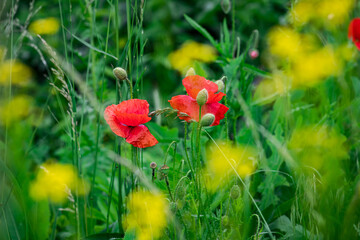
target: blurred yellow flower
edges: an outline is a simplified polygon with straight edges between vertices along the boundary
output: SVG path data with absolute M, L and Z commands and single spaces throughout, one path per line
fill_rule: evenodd
M 129 199 L 127 205 L 129 212 L 125 219 L 124 225 L 129 229 L 135 230 L 137 239 L 142 240 L 158 239 L 162 234 L 167 224 L 168 204 L 165 199 L 161 194 L 154 194 L 150 192 L 146 191 L 138 191 L 130 194 Z
M 220 187 L 227 184 L 232 177 L 237 176 L 233 169 L 231 165 L 235 168 L 237 173 L 242 178 L 243 178 L 253 173 L 256 169 L 257 157 L 256 151 L 252 147 L 243 145 L 239 146 L 235 146 L 229 143 L 219 143 L 218 145 L 220 149 L 215 145 L 210 146 L 207 153 L 208 157 L 206 167 L 204 172 L 207 177 L 205 181 L 207 188 L 211 191 L 216 191 Z M 232 163 L 230 166 L 228 160 Z M 224 154 L 226 157 L 225 159 Z
M 354 6 L 354 0 L 322 0 L 316 8 L 316 15 L 325 27 L 331 29 L 337 26 L 342 24 L 348 19 L 350 12 Z
M 32 77 L 32 72 L 30 68 L 26 65 L 22 63 L 17 60 L 8 60 L 1 63 L 0 64 L 0 85 L 8 85 L 10 82 L 10 78 L 11 80 L 11 84 L 16 85 L 25 85 L 29 83 Z
M 301 40 L 301 35 L 294 30 L 290 28 L 286 27 L 276 27 L 272 29 L 271 29 L 268 35 L 268 41 L 270 53 L 278 57 L 283 58 L 292 58 L 296 57 L 298 53 L 302 50 L 301 47 L 302 47 Z
M 51 35 L 55 34 L 59 31 L 60 25 L 59 20 L 53 17 L 49 17 L 49 18 L 40 19 L 35 21 L 31 23 L 29 27 L 29 31 L 35 34 L 44 35 Z
M 203 62 L 208 63 L 215 61 L 217 56 L 216 51 L 212 46 L 191 41 L 186 41 L 181 47 L 181 48 L 169 54 L 168 58 L 170 63 L 173 68 L 180 72 L 184 74 L 190 67 L 194 67 L 193 65 L 195 61 Z
M 31 183 L 30 188 L 30 196 L 34 199 L 39 201 L 40 200 L 48 199 L 52 202 L 57 203 L 61 203 L 65 202 L 68 196 L 71 196 L 71 191 L 73 191 L 79 195 L 84 195 L 88 193 L 89 187 L 87 183 L 83 180 L 79 178 L 73 166 L 69 164 L 65 164 L 55 163 L 49 161 L 41 165 L 35 180 Z
M 304 87 L 312 87 L 323 81 L 325 78 L 339 74 L 342 67 L 342 62 L 338 60 L 333 49 L 329 46 L 326 46 L 312 53 L 303 54 L 299 54 L 293 62 L 292 64 L 293 66 L 292 71 L 293 77 L 292 86 L 293 88 Z
M 325 126 L 307 126 L 294 130 L 288 144 L 288 148 L 293 151 L 303 165 L 312 167 L 316 169 L 320 169 L 323 165 L 325 161 L 332 159 L 338 160 L 347 158 L 348 154 L 344 144 L 346 137 L 342 135 L 333 129 L 329 127 Z
M 0 108 L 0 121 L 4 124 L 6 123 L 11 124 L 17 121 L 26 117 L 30 114 L 32 102 L 32 98 L 30 96 L 24 95 L 19 95 L 14 97 L 8 102 L 1 103 Z
M 291 10 L 289 14 L 291 22 L 296 26 L 300 26 L 308 23 L 313 20 L 321 25 L 329 29 L 332 29 L 342 24 L 347 20 L 351 10 L 354 6 L 355 0 L 301 0 L 296 3 Z
M 342 44 L 344 45 L 340 45 L 336 50 L 336 55 L 337 59 L 340 59 L 346 62 L 351 60 L 356 56 L 358 52 L 356 48 L 353 44 Z
M 296 26 L 300 26 L 307 23 L 314 17 L 315 13 L 314 5 L 314 1 L 306 0 L 304 1 L 300 1 L 296 3 L 290 11 L 289 14 L 290 18 L 290 22 L 291 22 Z

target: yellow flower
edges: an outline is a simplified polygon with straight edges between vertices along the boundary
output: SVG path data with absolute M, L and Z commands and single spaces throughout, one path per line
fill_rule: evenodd
M 300 1 L 296 3 L 289 13 L 290 17 L 290 21 L 296 26 L 300 26 L 307 23 L 314 17 L 315 13 L 314 2 L 308 1 L 310 0 L 306 0 L 304 1 Z
M 323 165 L 325 161 L 332 159 L 344 159 L 348 157 L 348 154 L 344 145 L 345 140 L 346 142 L 346 137 L 340 134 L 336 131 L 326 126 L 307 126 L 295 130 L 292 135 L 288 143 L 288 148 L 293 151 L 303 165 L 312 167 L 316 169 L 320 169 Z
M 255 171 L 257 159 L 257 155 L 255 150 L 249 146 L 234 146 L 228 143 L 219 143 L 220 150 L 216 145 L 212 145 L 208 150 L 208 155 L 206 168 L 204 173 L 209 178 L 205 179 L 207 188 L 211 191 L 216 191 L 220 187 L 227 184 L 236 174 L 231 166 L 231 165 L 235 168 L 238 175 L 243 178 L 249 175 Z M 226 157 L 225 159 L 224 154 Z
M 146 191 L 139 191 L 131 193 L 127 205 L 129 212 L 125 219 L 125 224 L 130 229 L 135 230 L 136 234 L 138 240 L 147 240 L 160 238 L 167 224 L 168 205 L 164 197 L 160 194 L 154 194 L 150 192 Z
M 30 188 L 30 196 L 37 201 L 47 199 L 55 203 L 64 203 L 68 196 L 71 196 L 71 191 L 76 191 L 77 189 L 77 194 L 82 195 L 86 195 L 89 189 L 87 183 L 78 177 L 76 172 L 72 165 L 68 164 L 52 163 L 49 161 L 41 166 L 35 180 L 31 183 Z
M 21 119 L 26 117 L 30 114 L 32 102 L 32 98 L 30 96 L 24 95 L 19 95 L 14 97 L 8 102 L 2 103 L 0 106 L 0 121 L 4 124 L 6 123 L 11 124 Z
M 356 56 L 358 52 L 356 48 L 353 44 L 344 44 L 340 46 L 336 49 L 336 56 L 337 58 L 342 60 L 345 62 L 347 62 L 351 60 Z
M 10 78 L 11 80 L 11 84 L 16 85 L 25 85 L 29 83 L 31 79 L 32 75 L 32 72 L 30 68 L 26 65 L 16 60 L 7 60 L 0 64 L 0 85 L 8 85 L 10 82 Z
M 294 61 L 292 71 L 293 76 L 292 88 L 305 87 L 312 87 L 323 81 L 325 78 L 339 74 L 342 67 L 342 63 L 337 59 L 335 54 L 333 50 L 330 46 L 326 46 L 312 53 L 304 54 L 299 55 Z
M 289 14 L 291 22 L 296 26 L 300 26 L 308 23 L 313 20 L 321 25 L 329 29 L 332 29 L 344 23 L 348 18 L 350 12 L 354 6 L 354 0 L 303 0 L 297 2 L 291 10 Z
M 40 19 L 35 21 L 31 23 L 29 27 L 29 31 L 35 34 L 44 35 L 52 35 L 57 33 L 60 27 L 60 23 L 59 23 L 58 19 L 57 19 L 53 17 L 49 17 L 49 18 Z
M 270 53 L 278 57 L 286 59 L 287 57 L 292 58 L 296 57 L 298 53 L 302 50 L 301 47 L 302 46 L 301 41 L 301 35 L 292 29 L 287 27 L 276 27 L 271 30 L 270 31 L 268 35 L 268 41 Z
M 323 0 L 319 2 L 318 6 L 316 6 L 316 14 L 317 18 L 321 21 L 324 26 L 329 28 L 331 29 L 337 26 L 342 24 L 348 19 L 350 12 L 354 6 L 354 0 Z
M 169 54 L 168 58 L 170 63 L 173 68 L 184 74 L 190 67 L 194 67 L 194 62 L 197 61 L 207 63 L 214 62 L 217 56 L 216 51 L 212 46 L 195 42 L 193 41 L 189 41 L 182 44 L 181 48 Z

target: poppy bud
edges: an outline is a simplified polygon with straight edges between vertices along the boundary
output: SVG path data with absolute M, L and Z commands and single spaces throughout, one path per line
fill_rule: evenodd
M 235 185 L 231 188 L 230 193 L 230 197 L 235 200 L 236 199 L 240 196 L 241 192 L 240 187 L 237 185 Z
M 215 119 L 215 115 L 210 113 L 206 113 L 208 114 L 205 114 L 202 118 L 200 122 L 201 126 L 206 127 L 206 126 L 210 126 L 214 123 Z
M 227 14 L 230 12 L 231 8 L 231 4 L 230 0 L 222 0 L 221 3 L 221 7 L 224 13 Z
M 127 73 L 124 69 L 120 67 L 115 67 L 117 68 L 113 69 L 113 73 L 116 78 L 121 81 L 122 81 L 126 79 L 127 79 Z
M 157 166 L 156 162 L 151 162 L 150 164 L 150 168 L 155 169 Z
M 202 106 L 207 102 L 209 95 L 208 96 L 208 92 L 205 88 L 200 91 L 199 92 L 196 98 L 197 103 L 201 106 Z
M 230 225 L 229 217 L 227 215 L 223 215 L 225 216 L 222 216 L 221 221 L 221 223 L 224 228 L 228 228 Z
M 191 69 L 190 67 L 186 73 L 185 77 L 196 75 L 195 71 L 191 66 Z
M 251 51 L 250 49 L 249 55 L 251 59 L 256 59 L 259 55 L 259 53 L 257 49 L 252 49 Z
M 224 87 L 224 81 L 223 83 L 222 79 L 218 80 L 214 82 L 218 85 L 218 89 L 219 93 L 221 91 L 223 91 Z

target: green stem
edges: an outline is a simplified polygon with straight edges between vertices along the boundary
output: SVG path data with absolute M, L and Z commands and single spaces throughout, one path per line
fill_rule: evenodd
M 200 217 L 202 209 L 201 192 L 201 188 L 200 184 L 201 180 L 201 163 L 200 165 L 201 157 L 200 139 L 201 135 L 201 115 L 202 108 L 203 107 L 199 106 L 199 118 L 197 126 L 197 141 L 196 145 L 197 153 L 197 158 L 196 162 L 197 166 L 196 169 L 198 190 L 198 217 L 200 233 L 201 236 L 201 222 Z

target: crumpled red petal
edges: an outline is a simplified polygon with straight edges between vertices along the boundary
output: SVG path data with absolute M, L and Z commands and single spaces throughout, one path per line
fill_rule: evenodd
M 126 140 L 126 142 L 130 143 L 132 145 L 139 148 L 144 148 L 151 147 L 157 144 L 158 142 L 154 136 L 152 135 L 147 127 L 143 125 L 139 125 L 131 130 L 129 137 Z
M 205 88 L 208 92 L 209 96 L 207 103 L 218 102 L 220 101 L 225 94 L 221 92 L 217 93 L 218 89 L 218 85 L 217 84 L 198 75 L 194 75 L 184 78 L 182 82 L 189 96 L 191 96 L 195 100 L 199 92 L 200 91 Z
M 348 32 L 348 36 L 354 43 L 359 50 L 360 50 L 360 18 L 356 18 L 352 20 L 349 26 Z
M 199 106 L 196 101 L 196 100 L 191 97 L 192 96 L 184 95 L 173 96 L 169 102 L 171 106 L 171 107 L 179 111 L 178 115 L 180 119 L 189 122 L 192 120 L 198 121 L 199 115 Z M 181 113 L 185 113 L 186 114 L 190 116 L 181 116 Z
M 177 95 L 179 96 L 175 96 L 170 100 L 169 101 L 171 106 L 179 111 L 178 115 L 180 119 L 190 122 L 191 120 L 195 120 L 197 123 L 199 120 L 199 106 L 196 101 L 192 97 L 185 95 Z M 212 113 L 215 117 L 215 121 L 214 122 L 211 126 L 215 126 L 219 124 L 222 119 L 224 118 L 225 114 L 229 109 L 229 108 L 222 104 L 217 102 L 213 103 L 209 103 L 205 104 L 202 108 L 201 114 L 202 116 L 208 113 Z M 181 116 L 181 113 L 185 113 L 190 116 Z
M 208 113 L 211 113 L 215 115 L 215 118 L 214 123 L 210 126 L 215 126 L 219 124 L 221 119 L 222 120 L 225 116 L 225 114 L 229 109 L 229 108 L 222 104 L 217 102 L 213 103 L 211 103 L 205 104 L 202 108 L 202 116 Z
M 117 135 L 121 137 L 126 138 L 129 136 L 131 129 L 130 127 L 126 126 L 119 121 L 117 117 L 117 105 L 110 105 L 105 109 L 104 116 L 105 119 L 108 124 L 113 132 Z
M 132 100 L 128 100 L 124 101 L 117 105 L 117 113 L 116 111 L 117 118 L 120 122 L 128 126 L 137 126 L 141 124 L 143 124 L 150 121 L 152 119 L 148 116 L 149 112 L 149 105 L 147 101 L 146 100 L 134 99 L 130 99 Z

